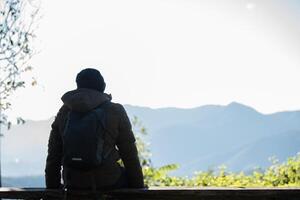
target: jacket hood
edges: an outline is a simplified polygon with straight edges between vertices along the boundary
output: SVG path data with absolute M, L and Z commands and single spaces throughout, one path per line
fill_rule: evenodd
M 70 109 L 77 112 L 86 112 L 91 110 L 95 108 L 101 104 L 107 101 L 111 101 L 111 95 L 105 94 L 107 93 L 102 93 L 96 90 L 84 88 L 80 88 L 80 89 L 73 90 L 68 92 L 63 95 L 61 99 L 66 106 Z

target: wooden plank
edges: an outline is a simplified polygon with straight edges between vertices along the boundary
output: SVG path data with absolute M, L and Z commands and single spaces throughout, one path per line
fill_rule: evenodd
M 110 191 L 111 199 L 146 199 L 163 199 L 161 200 L 168 199 L 187 199 L 194 200 L 192 199 L 205 200 L 241 200 L 239 199 L 248 200 L 300 200 L 300 188 L 157 188 L 159 189 L 141 190 L 128 190 Z
M 50 198 L 61 198 L 63 195 L 64 194 L 62 190 L 49 190 L 42 188 L 0 188 L 0 196 L 1 198 L 14 199 L 33 199 Z
M 191 200 L 195 199 L 200 200 L 267 200 L 300 200 L 300 188 L 205 188 L 172 188 L 169 187 L 165 188 L 134 189 L 125 189 L 110 191 L 97 191 L 96 194 L 91 191 L 84 190 L 70 191 L 71 196 L 76 196 L 82 199 L 86 197 L 103 196 L 107 199 L 112 200 L 116 199 L 123 200 L 131 199 L 148 200 L 158 199 L 167 200 L 165 199 L 173 200 L 182 199 L 187 200 Z M 52 190 L 41 188 L 0 188 L 0 198 L 17 199 L 40 199 L 44 198 L 51 199 L 60 199 L 64 197 L 64 192 L 61 190 Z

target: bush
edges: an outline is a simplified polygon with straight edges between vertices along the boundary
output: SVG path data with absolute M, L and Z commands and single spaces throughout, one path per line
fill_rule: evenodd
M 169 165 L 158 168 L 148 167 L 144 167 L 144 171 L 145 179 L 146 184 L 150 186 L 181 186 L 198 187 L 196 186 L 205 187 L 250 187 L 300 187 L 300 156 L 298 155 L 290 158 L 285 162 L 280 164 L 274 163 L 264 171 L 255 170 L 251 174 L 247 175 L 242 172 L 237 173 L 227 172 L 225 167 L 221 167 L 217 172 L 211 171 L 201 172 L 197 172 L 194 176 L 190 178 L 186 177 L 182 177 L 172 176 L 168 175 L 169 172 L 178 168 L 178 165 Z

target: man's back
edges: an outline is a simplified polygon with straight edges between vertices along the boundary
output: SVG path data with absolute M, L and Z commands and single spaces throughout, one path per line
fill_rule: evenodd
M 130 122 L 123 106 L 115 103 L 110 103 L 105 110 L 106 114 L 106 130 L 104 142 L 104 148 L 103 152 L 109 152 L 109 154 L 100 167 L 89 171 L 85 171 L 64 167 L 63 172 L 63 179 L 66 186 L 72 188 L 90 188 L 95 185 L 99 188 L 112 188 L 127 187 L 125 186 L 138 188 L 143 187 L 143 177 L 141 167 L 138 159 L 138 155 L 135 143 L 135 138 L 132 132 Z M 63 135 L 70 110 L 77 112 L 85 113 L 90 111 L 107 101 L 111 101 L 111 96 L 93 89 L 83 88 L 78 88 L 78 89 L 68 92 L 61 98 L 64 104 L 59 111 L 52 125 L 52 130 L 50 134 L 48 148 L 48 154 L 46 166 L 46 186 L 49 188 L 57 188 L 61 186 L 60 182 L 61 176 L 60 170 L 62 165 L 62 160 L 64 153 Z M 121 158 L 126 169 L 121 168 L 117 161 Z

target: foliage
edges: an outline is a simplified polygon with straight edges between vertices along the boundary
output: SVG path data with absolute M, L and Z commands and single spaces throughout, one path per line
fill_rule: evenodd
M 144 142 L 145 138 L 147 135 L 147 131 L 146 129 L 141 122 L 135 115 L 134 118 L 132 120 L 133 130 L 135 134 L 136 141 L 137 147 L 139 154 L 140 161 L 142 166 L 145 167 L 152 167 L 151 157 L 151 153 L 149 149 L 149 144 Z
M 276 159 L 272 158 L 272 165 L 265 170 L 255 170 L 250 174 L 246 174 L 243 172 L 235 173 L 231 172 L 227 172 L 225 166 L 221 166 L 218 171 L 209 170 L 204 172 L 197 172 L 191 177 L 181 177 L 169 175 L 169 172 L 178 169 L 178 165 L 172 164 L 156 168 L 152 166 L 148 145 L 143 142 L 144 136 L 146 136 L 147 132 L 145 128 L 143 128 L 142 123 L 135 117 L 133 120 L 134 127 L 138 127 L 137 140 L 137 145 L 140 155 L 141 162 L 143 166 L 144 177 L 146 185 L 151 186 L 176 186 L 199 187 L 271 187 L 300 187 L 300 154 L 294 157 L 289 158 L 286 162 L 280 164 Z
M 218 172 L 211 171 L 194 173 L 196 174 L 192 178 L 183 177 L 169 176 L 168 172 L 177 168 L 172 167 L 154 168 L 144 168 L 146 183 L 150 186 L 182 186 L 197 187 L 199 186 L 204 187 L 208 186 L 209 187 L 213 186 L 216 187 L 300 187 L 300 155 L 290 158 L 285 162 L 281 164 L 274 164 L 262 172 L 260 171 L 255 171 L 248 175 L 244 174 L 243 172 L 235 173 L 230 172 L 226 172 L 226 168 L 222 167 L 220 169 Z
M 32 70 L 32 67 L 27 64 L 28 60 L 33 56 L 34 52 L 32 42 L 35 36 L 33 32 L 34 28 L 33 27 L 34 18 L 37 16 L 38 10 L 32 3 L 32 1 L 22 0 L 1 0 L 0 3 L 0 110 L 7 110 L 11 105 L 8 97 L 17 89 L 25 86 L 25 83 L 21 75 L 25 72 Z M 5 115 L 2 115 L 0 119 L 1 123 L 7 122 Z M 33 79 L 32 84 L 37 83 Z

